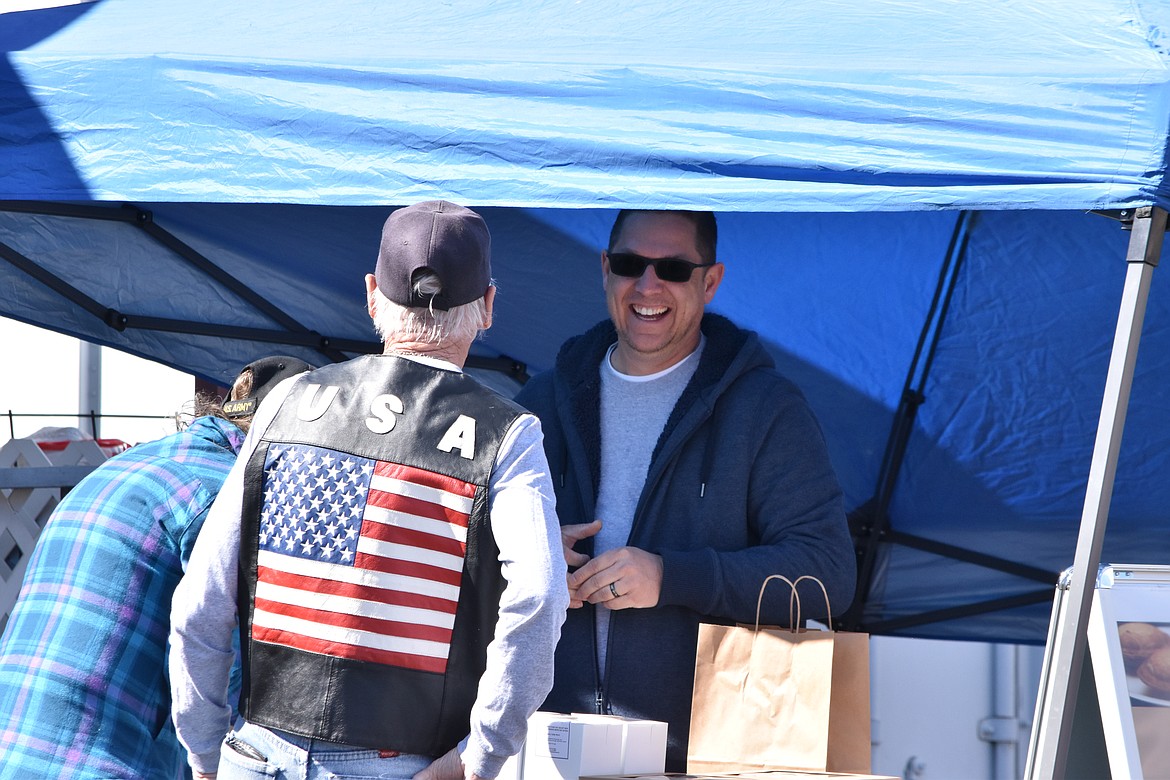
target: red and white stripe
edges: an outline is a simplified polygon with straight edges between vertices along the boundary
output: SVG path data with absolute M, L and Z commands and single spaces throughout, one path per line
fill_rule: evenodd
M 377 462 L 361 524 L 356 559 L 349 565 L 319 561 L 260 550 L 252 638 L 318 653 L 442 673 L 447 663 L 466 550 L 468 523 L 475 496 L 475 485 L 431 472 L 395 464 Z

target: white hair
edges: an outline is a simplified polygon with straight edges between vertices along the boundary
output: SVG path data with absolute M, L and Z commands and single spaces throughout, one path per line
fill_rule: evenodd
M 373 323 L 376 331 L 384 343 L 406 339 L 441 346 L 453 343 L 472 342 L 485 327 L 487 316 L 486 302 L 483 297 L 469 303 L 457 306 L 445 311 L 433 309 L 433 297 L 442 290 L 437 275 L 424 271 L 412 284 L 415 295 L 431 296 L 431 305 L 427 307 L 405 307 L 390 300 L 380 290 L 374 289 L 374 312 Z

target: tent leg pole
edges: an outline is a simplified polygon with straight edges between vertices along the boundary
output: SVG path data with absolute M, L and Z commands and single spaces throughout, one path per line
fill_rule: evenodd
M 1091 463 L 1079 535 L 1061 619 L 1054 608 L 1050 630 L 1048 655 L 1036 710 L 1037 715 L 1025 777 L 1029 780 L 1063 780 L 1081 671 L 1087 645 L 1087 625 L 1098 569 L 1134 368 L 1153 271 L 1158 262 L 1167 221 L 1167 212 L 1155 206 L 1139 209 L 1133 223 L 1127 257 L 1127 271 Z

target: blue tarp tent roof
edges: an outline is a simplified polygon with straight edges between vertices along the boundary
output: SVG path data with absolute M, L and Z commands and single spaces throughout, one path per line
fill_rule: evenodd
M 686 3 L 548 2 L 279 2 L 173 4 L 104 0 L 96 4 L 0 15 L 0 313 L 137 354 L 222 382 L 257 354 L 282 350 L 320 362 L 372 349 L 360 277 L 371 268 L 381 222 L 391 207 L 438 196 L 482 209 L 492 230 L 499 295 L 497 324 L 476 350 L 481 363 L 518 374 L 548 368 L 561 341 L 605 316 L 597 259 L 617 207 L 703 208 L 718 211 L 726 276 L 713 308 L 760 332 L 784 370 L 803 387 L 823 424 L 860 539 L 882 527 L 860 624 L 876 633 L 1027 642 L 1044 641 L 1055 577 L 1072 559 L 1124 273 L 1125 221 L 1138 207 L 1170 205 L 1166 150 L 1170 120 L 1170 7 L 1152 0 L 991 1 L 977 4 L 915 0 Z M 1170 442 L 1162 400 L 1170 380 L 1170 291 L 1159 277 L 1153 289 L 1103 555 L 1112 561 L 1169 563 Z M 890 436 L 900 418 L 907 436 Z

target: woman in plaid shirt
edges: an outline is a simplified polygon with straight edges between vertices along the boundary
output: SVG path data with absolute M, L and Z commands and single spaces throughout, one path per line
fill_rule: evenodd
M 240 373 L 232 392 L 235 421 L 224 420 L 218 407 L 195 419 L 185 430 L 132 448 L 100 465 L 67 494 L 51 515 L 31 556 L 16 606 L 0 640 L 0 778 L 131 778 L 135 780 L 183 778 L 187 761 L 171 723 L 165 657 L 171 599 L 208 510 L 234 462 L 258 399 L 281 380 L 312 367 L 294 358 L 275 357 L 253 362 Z

